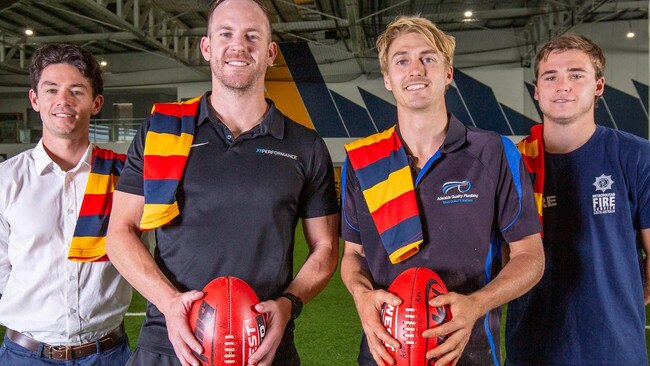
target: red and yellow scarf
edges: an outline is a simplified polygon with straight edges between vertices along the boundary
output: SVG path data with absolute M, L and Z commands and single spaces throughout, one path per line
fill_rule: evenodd
M 417 253 L 423 240 L 422 229 L 411 173 L 406 151 L 396 131 L 395 126 L 385 131 L 356 141 L 345 145 L 348 155 L 349 162 L 354 169 L 373 221 L 392 264 L 404 261 Z

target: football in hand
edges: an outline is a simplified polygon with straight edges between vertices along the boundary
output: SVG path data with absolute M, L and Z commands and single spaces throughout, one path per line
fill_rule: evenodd
M 214 279 L 203 288 L 204 297 L 193 303 L 189 316 L 190 327 L 203 347 L 203 354 L 194 354 L 204 366 L 246 366 L 249 358 L 257 349 L 263 340 L 266 329 L 266 322 L 263 314 L 257 312 L 254 307 L 259 301 L 258 297 L 248 284 L 236 277 L 225 276 Z
M 440 277 L 434 272 L 427 268 L 410 268 L 396 277 L 389 287 L 387 291 L 399 297 L 402 301 L 401 305 L 395 306 L 384 303 L 381 312 L 381 319 L 388 332 L 402 345 L 398 350 L 385 344 L 387 350 L 395 359 L 397 366 L 427 366 L 435 364 L 435 359 L 427 360 L 426 353 L 444 342 L 445 337 L 429 338 L 422 337 L 423 332 L 451 320 L 452 316 L 449 306 L 433 307 L 428 304 L 429 300 L 448 292 L 446 287 Z

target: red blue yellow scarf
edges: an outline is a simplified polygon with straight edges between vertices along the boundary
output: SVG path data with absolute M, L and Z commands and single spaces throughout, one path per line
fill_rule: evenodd
M 532 174 L 534 193 L 534 197 L 540 221 L 543 225 L 543 208 L 542 204 L 543 200 L 544 180 L 544 154 L 543 131 L 543 124 L 537 124 L 531 128 L 529 136 L 519 142 L 517 146 L 523 157 L 527 170 Z
M 105 245 L 107 229 L 111 211 L 114 188 L 123 168 L 126 155 L 116 153 L 110 150 L 102 149 L 96 146 L 92 148 L 91 163 L 91 169 L 85 189 L 84 195 L 67 259 L 74 261 L 84 262 L 107 261 Z
M 178 186 L 181 179 L 192 144 L 201 96 L 181 103 L 156 103 L 152 109 L 149 127 L 145 139 L 143 172 L 145 204 L 140 224 L 141 230 L 150 230 L 167 224 L 180 213 L 176 197 Z
M 406 151 L 396 131 L 395 126 L 385 131 L 356 141 L 345 145 L 348 155 L 349 162 L 354 169 L 374 223 L 391 262 L 395 264 L 404 261 L 417 253 L 423 240 L 422 229 L 415 193 L 414 186 Z

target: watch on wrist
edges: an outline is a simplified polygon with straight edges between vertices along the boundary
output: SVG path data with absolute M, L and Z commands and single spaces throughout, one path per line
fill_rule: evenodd
M 279 296 L 282 297 L 286 298 L 290 301 L 292 305 L 291 310 L 291 319 L 294 320 L 301 314 L 303 303 L 301 299 L 293 294 L 288 292 L 286 292 Z

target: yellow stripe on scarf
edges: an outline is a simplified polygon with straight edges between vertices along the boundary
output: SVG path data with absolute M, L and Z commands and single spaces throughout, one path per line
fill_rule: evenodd
M 144 155 L 167 156 L 187 156 L 194 136 L 183 132 L 180 136 L 166 133 L 159 133 L 151 131 L 148 131 L 146 135 Z
M 145 230 L 151 230 L 162 226 L 170 222 L 174 218 L 180 214 L 177 202 L 170 204 L 147 204 L 147 208 L 143 214 L 140 224 L 140 229 Z
M 390 174 L 387 179 L 379 183 L 374 186 L 363 191 L 370 213 L 373 213 L 385 203 L 409 191 L 413 190 L 413 184 L 404 184 L 403 181 L 412 182 L 410 167 L 408 165 Z

